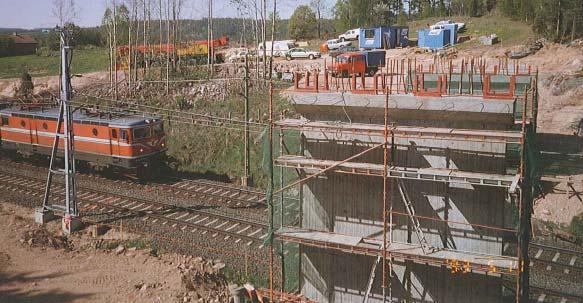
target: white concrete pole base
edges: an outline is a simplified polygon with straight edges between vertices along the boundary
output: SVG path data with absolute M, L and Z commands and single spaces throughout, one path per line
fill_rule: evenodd
M 35 208 L 35 212 L 34 216 L 35 220 L 36 223 L 41 225 L 45 224 L 50 221 L 54 220 L 56 217 L 53 211 L 49 210 L 46 209 L 42 207 L 37 207 L 39 208 Z

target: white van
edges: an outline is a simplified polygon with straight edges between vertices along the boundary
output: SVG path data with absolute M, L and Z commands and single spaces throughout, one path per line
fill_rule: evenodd
M 286 52 L 291 49 L 295 47 L 295 41 L 293 40 L 280 40 L 282 41 L 277 41 L 273 42 L 273 53 L 275 57 L 278 57 L 285 56 Z M 265 41 L 266 55 L 271 57 L 271 53 L 272 41 Z M 263 56 L 263 43 L 259 43 L 259 44 L 257 48 L 257 52 L 258 56 Z

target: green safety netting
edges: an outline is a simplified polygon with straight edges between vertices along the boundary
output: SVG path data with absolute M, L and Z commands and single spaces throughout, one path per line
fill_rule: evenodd
M 285 291 L 297 291 L 299 287 L 299 245 L 291 243 L 284 243 L 275 239 L 274 234 L 276 229 L 283 225 L 291 224 L 294 218 L 298 215 L 299 209 L 295 211 L 283 206 L 298 202 L 286 192 L 285 195 L 281 193 L 273 194 L 277 188 L 284 186 L 284 180 L 297 178 L 297 176 L 285 171 L 282 169 L 274 169 L 273 160 L 269 152 L 270 147 L 269 136 L 269 126 L 267 126 L 261 134 L 263 154 L 262 161 L 262 168 L 268 178 L 268 182 L 266 192 L 266 203 L 268 208 L 269 224 L 267 236 L 264 241 L 264 246 L 273 245 L 276 254 L 282 262 L 281 275 L 285 276 Z M 281 130 L 276 128 L 272 134 L 272 143 L 273 158 L 280 153 L 280 134 Z M 291 134 L 284 132 L 286 136 Z M 283 214 L 285 209 L 285 217 Z

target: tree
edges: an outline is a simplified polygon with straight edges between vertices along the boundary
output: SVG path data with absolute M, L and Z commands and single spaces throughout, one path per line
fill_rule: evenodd
M 31 75 L 25 70 L 24 69 L 21 75 L 19 87 L 16 92 L 16 96 L 18 97 L 22 97 L 26 99 L 33 95 L 34 87 L 34 86 Z
M 275 34 L 279 36 L 281 33 L 280 25 L 281 25 L 282 20 L 279 13 L 277 11 L 275 15 L 275 20 L 273 12 L 270 12 L 267 19 L 273 23 L 274 20 L 276 25 Z M 271 36 L 272 32 L 272 28 L 268 28 L 267 34 L 269 35 L 267 36 Z
M 556 42 L 562 42 L 579 38 L 583 34 L 580 20 L 583 15 L 583 0 L 499 0 L 497 4 L 501 12 L 507 16 L 520 21 L 532 24 L 534 31 L 538 34 Z
M 342 31 L 353 28 L 360 27 L 364 27 L 381 25 L 385 25 L 390 23 L 389 17 L 391 14 L 390 8 L 397 11 L 401 5 L 390 5 L 395 0 L 338 0 L 332 11 L 334 16 L 336 29 L 338 31 Z
M 301 5 L 296 8 L 294 12 L 289 21 L 289 34 L 291 38 L 296 39 L 300 39 L 313 38 L 315 37 L 314 33 L 317 29 L 317 20 L 316 15 L 309 6 L 305 5 Z
M 53 17 L 57 20 L 58 26 L 63 27 L 67 23 L 72 23 L 77 16 L 77 13 L 74 0 L 52 0 L 53 7 L 52 12 Z
M 325 0 L 311 0 L 310 3 L 311 8 L 314 10 L 317 16 L 318 26 L 318 38 L 321 38 L 321 29 L 322 15 L 323 11 L 327 8 Z
M 349 0 L 338 0 L 335 5 L 333 9 L 334 23 L 336 30 L 342 32 L 349 29 L 353 26 L 353 21 L 351 17 L 350 5 Z
M 390 7 L 388 3 L 381 1 L 377 1 L 373 6 L 372 8 L 373 16 L 371 19 L 372 24 L 379 25 L 383 25 L 387 23 L 390 19 Z

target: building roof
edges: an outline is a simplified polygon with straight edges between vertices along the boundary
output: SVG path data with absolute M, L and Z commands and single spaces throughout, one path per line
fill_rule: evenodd
M 38 41 L 37 43 L 36 39 L 29 35 L 21 35 L 17 33 L 14 33 L 10 35 L 0 35 L 0 37 L 5 38 L 12 38 L 15 44 L 38 44 Z

